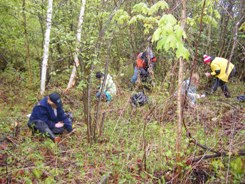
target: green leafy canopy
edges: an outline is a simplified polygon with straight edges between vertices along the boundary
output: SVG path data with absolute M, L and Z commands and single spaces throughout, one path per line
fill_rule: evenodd
M 132 12 L 132 13 L 136 15 L 134 15 L 129 22 L 129 24 L 132 24 L 138 22 L 136 21 L 140 21 L 148 25 L 144 25 L 145 29 L 145 34 L 147 31 L 147 33 L 149 32 L 149 28 L 154 28 L 152 27 L 154 26 L 149 24 L 156 24 L 159 17 L 158 15 L 154 16 L 154 14 L 157 14 L 160 10 L 164 10 L 169 8 L 167 3 L 164 1 L 160 1 L 158 2 L 152 6 L 148 8 L 147 4 L 145 3 L 141 3 L 134 5 Z
M 158 2 L 152 6 L 153 7 L 148 8 L 147 4 L 143 3 L 136 4 L 133 8 L 133 11 L 132 12 L 137 14 L 138 13 L 142 13 L 142 14 L 151 16 L 156 13 L 161 9 L 162 10 L 168 9 L 169 8 L 167 3 L 164 1 L 160 1 Z
M 189 51 L 184 47 L 184 43 L 182 39 L 182 38 L 186 38 L 186 35 L 184 31 L 180 25 L 178 23 L 174 16 L 170 14 L 166 14 L 168 15 L 163 15 L 159 22 L 159 26 L 156 30 L 153 35 L 152 40 L 153 41 L 157 42 L 157 49 L 159 50 L 163 50 L 167 51 L 171 48 L 175 53 L 177 58 L 183 57 L 184 59 L 188 59 L 190 54 L 189 55 Z
M 116 22 L 121 25 L 125 24 L 130 18 L 129 14 L 125 11 L 121 9 L 119 9 L 115 14 L 113 17 L 112 22 L 116 23 L 114 22 Z

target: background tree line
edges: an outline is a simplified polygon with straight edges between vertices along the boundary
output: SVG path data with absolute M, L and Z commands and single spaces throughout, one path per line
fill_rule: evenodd
M 68 92 L 70 87 L 77 87 L 69 95 L 65 95 L 65 100 L 69 102 L 77 111 L 75 115 L 78 119 L 77 124 L 85 121 L 87 128 L 87 138 L 89 144 L 97 141 L 102 132 L 105 119 L 107 120 L 106 129 L 111 130 L 109 123 L 116 123 L 111 135 L 116 137 L 118 121 L 125 122 L 125 128 L 128 124 L 133 125 L 135 120 L 137 127 L 143 124 L 143 130 L 137 138 L 142 136 L 143 146 L 139 147 L 143 154 L 140 169 L 146 170 L 150 167 L 146 163 L 154 165 L 155 158 L 147 155 L 147 142 L 151 141 L 146 138 L 153 136 L 152 131 L 160 128 L 165 131 L 159 132 L 160 137 L 166 134 L 166 141 L 162 142 L 170 145 L 171 149 L 163 151 L 159 148 L 159 153 L 166 154 L 166 159 L 173 155 L 177 157 L 172 160 L 171 167 L 185 161 L 187 157 L 181 158 L 181 146 L 186 146 L 184 153 L 189 145 L 181 145 L 181 141 L 183 114 L 179 113 L 179 120 L 174 113 L 176 109 L 169 110 L 174 104 L 169 97 L 176 89 L 178 79 L 187 78 L 193 71 L 198 71 L 202 78 L 204 67 L 202 54 L 225 57 L 235 63 L 237 70 L 237 80 L 245 81 L 244 60 L 244 33 L 245 29 L 244 18 L 244 0 L 168 0 L 164 1 L 150 0 L 63 0 L 57 1 L 49 0 L 1 0 L 0 5 L 0 18 L 1 22 L 0 37 L 0 82 L 6 89 L 0 91 L 1 105 L 6 106 L 2 114 L 12 109 L 15 120 L 15 112 L 19 112 L 20 118 L 24 122 L 23 114 L 29 112 L 29 108 L 40 98 L 40 81 L 42 81 L 42 71 L 45 66 L 43 61 L 47 56 L 47 73 L 45 73 L 45 86 L 48 92 L 55 89 Z M 119 97 L 123 96 L 125 91 L 129 88 L 128 84 L 133 73 L 133 65 L 139 52 L 145 50 L 147 46 L 151 46 L 157 58 L 157 62 L 155 74 L 156 78 L 156 86 L 159 96 L 154 96 L 152 107 L 146 108 L 142 119 L 140 112 L 128 110 L 123 98 L 118 100 L 113 115 L 106 119 L 110 112 L 100 112 L 100 103 L 92 104 L 95 87 L 94 75 L 96 71 L 109 72 L 118 86 Z M 170 115 L 170 123 L 178 120 L 178 124 L 171 126 L 178 127 L 176 142 L 176 155 L 170 150 L 174 150 L 173 128 L 167 128 L 161 125 Z M 194 128 L 202 125 L 202 116 L 207 119 L 206 111 L 197 115 L 193 112 L 185 117 L 187 121 L 194 122 L 198 121 Z M 234 119 L 232 114 L 241 110 L 235 109 L 237 111 L 229 111 L 232 120 L 243 119 L 240 114 Z M 26 107 L 20 107 L 16 103 L 22 97 Z M 229 154 L 221 152 L 216 153 L 212 158 Z M 207 104 L 212 106 L 206 109 L 215 107 L 219 108 L 219 104 L 214 103 L 210 105 L 210 100 Z M 27 88 L 33 95 L 19 92 Z M 46 36 L 48 24 L 50 24 L 50 36 Z M 122 131 L 126 137 L 135 134 Z M 75 81 L 71 81 L 72 75 L 75 70 Z M 3 123 L 7 130 L 12 126 Z M 216 110 L 207 111 L 207 113 L 214 114 Z M 230 147 L 229 157 L 234 155 Z M 79 128 L 79 138 L 83 136 Z M 200 144 L 193 139 L 195 145 Z M 181 168 L 178 169 L 177 173 L 181 173 Z M 123 115 L 131 117 L 124 119 Z M 77 145 L 77 139 L 72 144 Z M 83 108 L 80 112 L 82 100 Z M 205 146 L 203 150 L 210 150 Z M 154 104 L 154 100 L 160 102 Z M 121 140 L 119 133 L 117 138 Z M 153 160 L 146 162 L 149 158 Z M 132 118 L 133 113 L 137 114 Z M 48 47 L 44 47 L 47 42 Z M 33 98 L 36 94 L 38 98 Z M 181 113 L 181 103 L 179 108 Z M 194 138 L 189 134 L 189 138 Z
M 166 1 L 169 7 L 161 8 L 152 13 L 144 14 L 144 8 L 135 6 L 136 4 L 143 3 L 149 7 L 161 1 L 105 1 L 87 1 L 82 28 L 81 41 L 79 56 L 82 66 L 94 64 L 99 68 L 100 65 L 104 66 L 107 47 L 110 42 L 111 47 L 109 68 L 110 72 L 116 74 L 125 73 L 125 77 L 130 78 L 132 71 L 127 68 L 131 69 L 137 53 L 143 50 L 148 45 L 147 38 L 152 35 L 159 26 L 156 22 L 165 14 L 171 14 L 180 22 L 181 11 L 180 1 Z M 244 5 L 243 0 L 228 1 L 209 0 L 201 1 L 187 1 L 187 19 L 185 44 L 190 54 L 187 65 L 190 66 L 195 62 L 198 66 L 198 68 L 202 67 L 202 56 L 204 52 L 214 56 L 220 56 L 229 58 L 234 40 L 235 34 L 235 26 L 239 22 L 237 34 L 237 44 L 231 61 L 238 67 L 238 77 L 244 81 L 244 15 Z M 1 12 L 1 24 L 0 69 L 4 70 L 12 68 L 18 71 L 28 71 L 28 76 L 22 78 L 25 80 L 33 76 L 34 81 L 39 81 L 43 51 L 44 37 L 46 26 L 46 21 L 47 1 L 35 0 L 9 1 L 2 0 L 0 6 Z M 56 74 L 61 74 L 64 81 L 69 80 L 69 74 L 74 61 L 73 56 L 75 49 L 76 35 L 78 18 L 81 5 L 81 1 L 70 0 L 68 1 L 59 1 L 53 2 L 53 12 L 48 63 L 47 84 L 50 78 Z M 167 76 L 167 72 L 173 69 L 176 58 L 173 56 L 174 50 L 164 50 L 159 47 L 157 52 L 157 42 L 153 42 L 153 49 L 157 55 L 158 61 L 157 72 L 161 82 Z M 177 41 L 170 37 L 169 43 L 173 43 Z M 105 31 L 103 37 L 98 33 Z M 96 49 L 96 44 L 100 45 Z M 112 17 L 109 22 L 110 15 Z

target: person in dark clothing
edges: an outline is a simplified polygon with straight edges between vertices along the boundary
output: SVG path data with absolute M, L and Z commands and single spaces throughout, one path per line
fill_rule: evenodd
M 45 134 L 50 138 L 56 143 L 60 142 L 61 138 L 55 135 L 56 134 L 62 134 L 65 128 L 69 133 L 73 131 L 71 119 L 67 116 L 63 109 L 61 98 L 59 94 L 55 92 L 45 97 L 38 102 L 33 109 L 28 122 L 28 127 L 32 129 L 35 133 L 35 131 L 39 131 L 40 133 Z

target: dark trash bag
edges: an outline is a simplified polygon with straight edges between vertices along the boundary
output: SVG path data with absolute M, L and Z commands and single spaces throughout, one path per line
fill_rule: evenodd
M 237 100 L 241 102 L 245 102 L 245 95 L 239 95 L 241 96 L 237 96 Z
M 131 102 L 132 106 L 136 107 L 137 106 L 142 106 L 148 102 L 148 98 L 143 92 L 139 92 L 131 96 Z

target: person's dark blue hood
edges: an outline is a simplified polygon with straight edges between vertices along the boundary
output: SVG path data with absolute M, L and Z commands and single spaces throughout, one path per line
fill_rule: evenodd
M 60 94 L 59 94 L 55 92 L 55 93 L 50 94 L 49 97 L 52 102 L 58 107 L 56 108 L 61 107 L 62 107 L 62 102 L 60 96 Z

